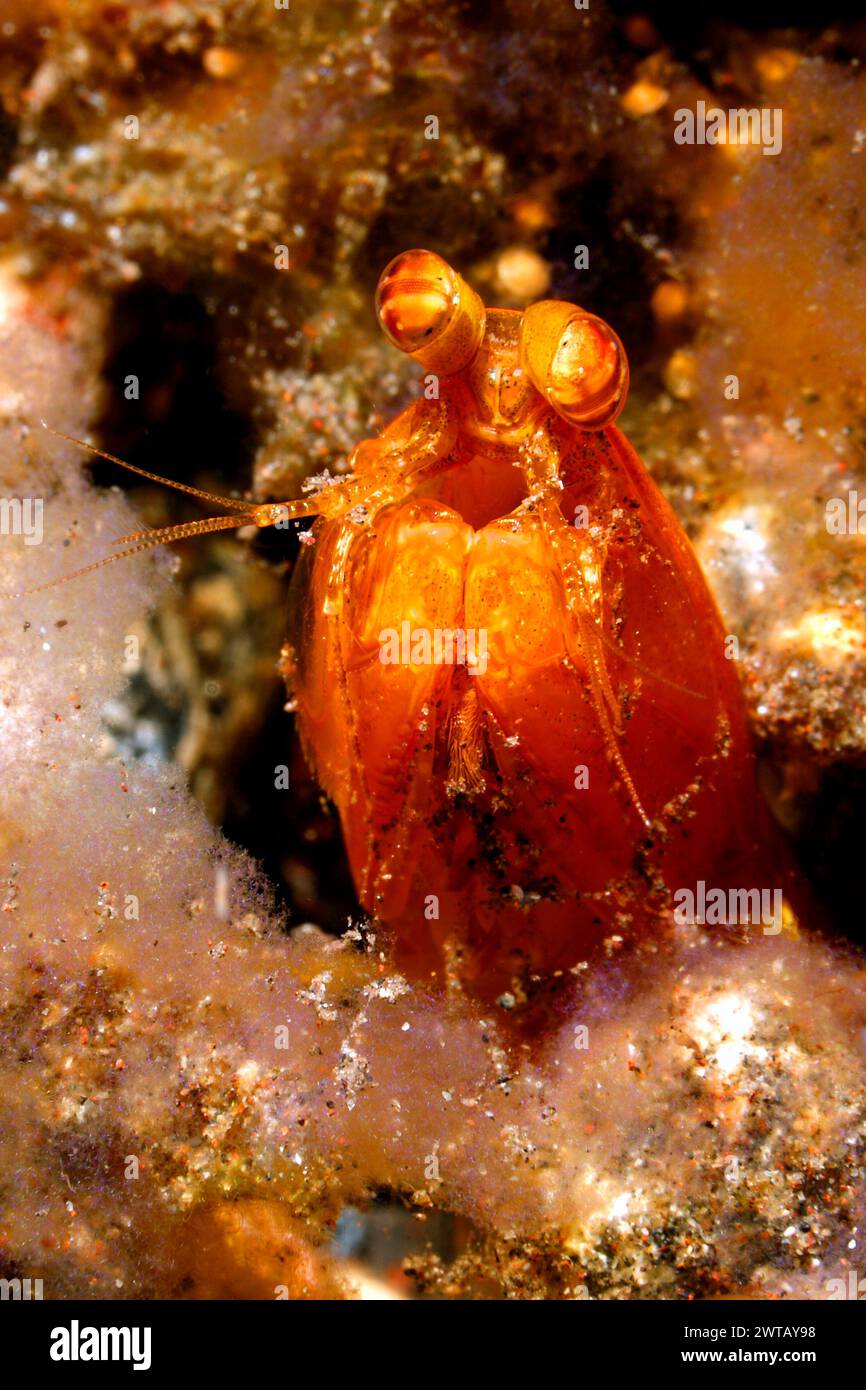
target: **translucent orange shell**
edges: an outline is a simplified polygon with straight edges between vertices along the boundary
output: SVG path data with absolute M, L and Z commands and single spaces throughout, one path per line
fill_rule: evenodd
M 725 658 L 725 631 L 688 539 L 634 451 L 617 427 L 577 429 L 532 388 L 524 441 L 505 428 L 506 443 L 479 435 L 479 400 L 468 365 L 452 377 L 445 396 L 455 418 L 446 465 L 401 494 L 386 489 L 366 515 L 320 517 L 293 579 L 290 640 L 300 732 L 307 756 L 340 815 L 357 891 L 366 910 L 394 929 L 404 960 L 422 969 L 447 967 L 491 997 L 520 979 L 573 966 L 607 938 L 645 932 L 670 918 L 670 893 L 695 881 L 750 886 L 763 834 L 745 714 L 735 666 Z M 403 644 L 403 661 L 382 660 L 384 633 L 485 633 L 486 659 L 473 665 L 429 661 Z M 399 474 L 401 445 L 410 446 L 426 407 L 411 405 L 381 437 L 356 450 L 355 468 L 375 474 L 388 459 Z M 500 341 L 512 375 L 521 315 L 489 311 L 481 351 L 487 373 Z M 531 478 L 544 475 L 543 448 L 555 454 L 558 483 L 533 495 Z M 509 377 L 496 390 L 525 390 Z

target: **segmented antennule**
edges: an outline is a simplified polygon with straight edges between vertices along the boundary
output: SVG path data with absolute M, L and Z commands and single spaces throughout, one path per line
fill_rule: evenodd
M 249 516 L 230 516 L 213 518 L 149 531 L 134 532 L 114 542 L 121 545 L 125 541 L 135 542 L 122 549 L 59 578 L 15 592 L 0 595 L 4 600 L 20 599 L 56 588 L 66 583 L 100 569 L 112 563 L 158 546 L 191 537 L 250 524 L 253 519 Z
M 230 498 L 210 493 L 186 484 L 153 473 L 131 464 L 110 453 L 88 443 L 55 429 L 42 420 L 41 424 L 48 432 L 93 454 L 149 480 L 195 497 L 208 503 L 246 514 L 251 510 L 250 503 L 236 498 Z
M 149 480 L 187 494 L 209 504 L 229 508 L 233 515 L 213 517 L 152 530 L 144 529 L 119 537 L 114 543 L 125 548 L 59 578 L 17 592 L 0 595 L 4 599 L 18 599 L 44 592 L 93 572 L 115 562 L 161 545 L 229 529 L 252 525 L 262 528 L 316 515 L 321 509 L 313 498 L 293 502 L 257 505 L 250 502 L 218 495 L 155 474 L 131 464 L 103 450 L 53 428 L 42 421 L 43 427 L 50 433 Z
M 249 502 L 213 494 L 142 469 L 90 444 L 51 427 L 44 420 L 40 423 L 50 433 L 151 481 L 190 495 L 209 504 L 227 508 L 234 513 L 228 516 L 214 517 L 153 530 L 139 530 L 118 538 L 115 543 L 125 548 L 59 578 L 12 593 L 2 594 L 3 599 L 18 599 L 44 592 L 93 572 L 115 562 L 161 545 L 226 529 L 237 528 L 250 524 L 257 524 L 255 514 L 257 509 Z

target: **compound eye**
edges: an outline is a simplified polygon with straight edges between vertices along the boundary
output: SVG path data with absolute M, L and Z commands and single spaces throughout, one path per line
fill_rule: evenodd
M 629 377 L 627 358 L 619 338 L 603 320 L 572 305 L 553 300 L 530 306 L 524 315 L 521 343 L 524 365 L 534 384 L 564 418 L 585 429 L 601 429 L 613 423 L 624 405 L 628 389 Z
M 442 258 L 429 250 L 411 250 L 393 259 L 380 277 L 376 295 L 376 310 L 380 325 L 391 342 L 434 372 L 451 375 L 462 370 L 474 357 L 484 333 L 485 310 L 478 296 Z
M 458 295 L 456 277 L 447 263 L 433 252 L 414 250 L 399 255 L 391 262 L 380 277 L 376 297 L 377 316 L 383 331 L 394 345 L 408 354 L 414 354 L 428 345 L 446 329 L 456 307 Z
M 628 386 L 628 369 L 625 354 L 618 337 L 602 319 L 587 315 L 573 320 L 562 335 L 551 362 L 548 377 L 548 388 L 551 399 L 572 421 L 581 423 L 587 428 L 600 427 L 611 423 L 624 405 Z

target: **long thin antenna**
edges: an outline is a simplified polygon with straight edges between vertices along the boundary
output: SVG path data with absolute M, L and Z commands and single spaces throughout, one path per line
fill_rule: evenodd
M 153 529 L 136 531 L 120 537 L 114 542 L 124 548 L 59 578 L 13 593 L 0 594 L 2 599 L 20 599 L 52 589 L 104 567 L 116 561 L 165 544 L 218 531 L 252 525 L 261 528 L 316 515 L 320 510 L 314 499 L 304 499 L 288 503 L 258 504 L 213 494 L 150 472 L 50 426 L 44 420 L 40 423 L 50 433 L 153 482 L 175 489 L 210 504 L 229 508 L 234 514 Z
M 212 504 L 249 515 L 251 508 L 250 504 L 235 498 L 229 498 L 201 490 L 194 487 L 153 473 L 131 464 L 114 455 L 56 429 L 41 420 L 42 427 L 55 436 L 84 449 L 94 455 L 116 464 L 148 480 L 185 493 Z
M 158 529 L 130 534 L 126 539 L 136 543 L 61 577 L 17 592 L 0 595 L 3 599 L 20 599 L 58 587 L 70 581 L 102 568 L 116 561 L 170 542 L 232 528 L 236 528 L 253 523 L 252 514 L 244 516 L 216 517 Z

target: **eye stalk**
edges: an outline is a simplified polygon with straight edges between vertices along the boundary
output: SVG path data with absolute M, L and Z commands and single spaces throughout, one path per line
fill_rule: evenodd
M 485 310 L 480 298 L 440 256 L 425 250 L 412 250 L 397 256 L 381 274 L 376 293 L 376 312 L 383 332 L 395 346 L 435 373 L 451 375 L 464 369 L 475 356 L 484 334 Z
M 613 423 L 625 404 L 629 381 L 628 361 L 619 338 L 604 321 L 572 304 L 559 301 L 543 301 L 529 307 L 524 314 L 521 335 L 521 363 L 533 383 L 562 417 L 571 423 L 588 430 L 602 429 Z

